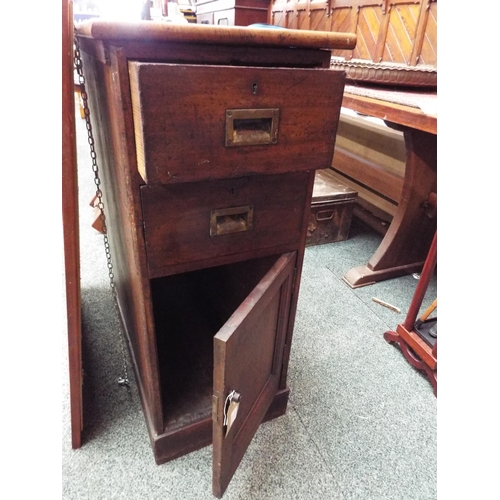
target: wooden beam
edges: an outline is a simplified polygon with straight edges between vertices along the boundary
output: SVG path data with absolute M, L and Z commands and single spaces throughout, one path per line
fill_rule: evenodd
M 81 434 L 83 427 L 82 404 L 82 359 L 81 336 L 81 305 L 80 270 L 79 225 L 77 167 L 75 112 L 73 62 L 73 17 L 72 0 L 63 0 L 62 5 L 62 145 L 62 205 L 66 290 L 68 342 L 72 447 L 78 449 L 81 445 Z

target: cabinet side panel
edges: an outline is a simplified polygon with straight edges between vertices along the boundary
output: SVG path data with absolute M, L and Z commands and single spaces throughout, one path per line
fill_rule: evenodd
M 143 233 L 136 228 L 143 226 L 134 204 L 134 189 L 139 195 L 138 174 L 134 158 L 135 171 L 130 172 L 130 158 L 127 148 L 127 143 L 134 145 L 130 104 L 119 97 L 124 93 L 118 86 L 123 84 L 123 69 L 118 69 L 119 63 L 113 55 L 114 63 L 103 63 L 83 53 L 87 87 L 97 154 L 106 217 L 107 231 L 113 263 L 113 271 L 122 323 L 128 339 L 135 372 L 148 423 L 152 425 L 155 433 L 161 433 L 163 424 L 157 370 L 156 351 L 154 345 L 154 334 L 149 299 L 149 282 L 143 271 L 146 267 L 144 245 L 138 237 Z

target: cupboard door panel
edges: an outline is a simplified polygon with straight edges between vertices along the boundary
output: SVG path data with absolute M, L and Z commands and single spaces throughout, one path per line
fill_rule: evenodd
M 296 252 L 281 255 L 274 265 L 214 337 L 213 441 L 213 494 L 219 498 L 223 495 L 246 450 L 265 415 L 278 390 L 288 319 Z

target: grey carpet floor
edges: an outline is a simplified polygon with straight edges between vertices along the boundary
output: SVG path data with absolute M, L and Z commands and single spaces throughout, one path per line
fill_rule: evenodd
M 408 364 L 398 348 L 384 342 L 383 333 L 403 321 L 417 283 L 411 275 L 352 290 L 341 279 L 351 267 L 366 263 L 381 241 L 380 236 L 355 220 L 348 240 L 306 249 L 288 377 L 291 393 L 287 414 L 260 427 L 224 496 L 226 500 L 268 499 L 275 500 L 309 499 L 358 500 L 431 500 L 437 498 L 437 400 L 427 379 Z M 80 194 L 82 299 L 85 399 L 83 447 L 71 450 L 67 345 L 67 333 L 63 328 L 62 445 L 63 499 L 191 500 L 211 499 L 211 446 L 159 466 L 155 464 L 137 391 L 129 364 L 132 386 L 128 389 L 118 386 L 116 380 L 123 373 L 117 320 L 114 314 L 101 235 L 91 228 L 93 210 L 89 205 L 94 189 L 83 120 L 77 119 Z M 434 276 L 427 292 L 421 311 L 437 296 L 437 280 Z M 402 309 L 399 314 L 372 301 L 372 297 L 377 297 Z

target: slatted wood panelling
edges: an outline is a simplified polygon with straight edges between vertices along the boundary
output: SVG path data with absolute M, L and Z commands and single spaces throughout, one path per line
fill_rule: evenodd
M 357 47 L 350 51 L 332 51 L 334 56 L 367 60 L 375 62 L 389 62 L 400 63 L 412 66 L 423 65 L 437 66 L 437 0 L 336 0 L 322 1 L 300 0 L 274 0 L 270 7 L 269 21 L 273 24 L 288 28 L 343 32 L 355 32 L 357 36 Z
M 271 18 L 271 24 L 284 27 L 286 22 L 285 18 L 286 16 L 285 12 L 283 10 L 279 11 L 276 11 L 272 13 Z
M 302 10 L 302 9 L 297 11 L 297 19 L 298 29 L 301 29 L 305 30 L 309 29 L 310 23 L 310 10 Z M 311 4 L 307 4 L 308 7 Z
M 410 60 L 421 6 L 414 4 L 404 4 L 390 7 L 388 14 L 389 18 L 389 23 L 382 58 L 383 61 L 398 63 L 410 64 Z
M 353 52 L 353 57 L 360 59 L 376 60 L 377 44 L 383 19 L 382 9 L 379 7 L 368 6 L 360 9 L 358 16 L 356 33 L 358 42 L 356 48 Z
M 331 31 L 331 16 L 329 16 L 326 8 L 325 7 L 325 2 L 311 2 L 310 19 L 310 27 L 309 29 L 317 31 Z M 318 8 L 319 5 L 323 5 L 323 7 Z
M 425 24 L 424 33 L 421 50 L 417 54 L 418 59 L 415 64 L 430 65 L 437 66 L 437 1 L 433 1 L 430 5 L 427 14 L 427 18 Z
M 355 33 L 357 24 L 357 12 L 349 7 L 347 8 L 338 8 L 332 9 L 331 20 L 331 31 L 340 32 L 350 32 Z M 342 50 L 343 51 L 338 50 L 336 51 L 332 51 L 332 55 L 342 57 L 349 59 L 354 56 L 354 51 Z M 356 50 L 358 50 L 359 41 L 358 40 Z

